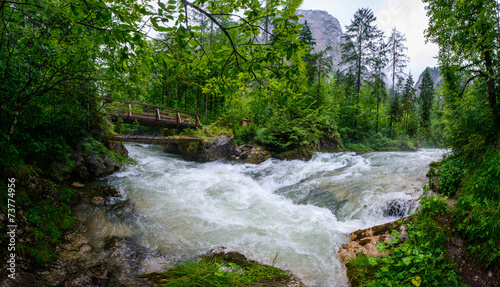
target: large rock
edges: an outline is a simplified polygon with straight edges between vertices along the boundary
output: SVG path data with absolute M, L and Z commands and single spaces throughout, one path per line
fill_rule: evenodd
M 47 286 L 43 282 L 38 279 L 34 274 L 22 271 L 23 270 L 16 270 L 14 279 L 8 277 L 9 274 L 12 274 L 6 269 L 8 268 L 3 268 L 0 272 L 1 276 L 0 283 L 0 287 L 24 287 L 28 286 L 33 287 L 42 287 Z
M 78 153 L 73 155 L 73 157 L 75 164 L 75 169 L 73 173 L 74 177 L 82 181 L 86 181 L 106 176 L 112 173 L 116 169 L 118 168 L 118 164 L 103 153 L 102 154 L 92 153 L 84 155 Z
M 120 168 L 120 163 L 111 159 L 103 152 L 98 153 L 94 152 L 73 152 L 72 158 L 75 165 L 71 175 L 72 178 L 79 181 L 88 181 L 109 175 Z M 128 156 L 128 152 L 121 142 L 110 141 L 105 143 L 106 147 L 111 151 L 115 152 L 125 157 Z
M 109 202 L 107 198 L 114 197 L 121 197 L 122 195 L 118 189 L 114 187 L 110 186 L 101 186 L 98 185 L 94 186 L 89 186 L 85 187 L 79 191 L 73 199 L 73 204 L 79 204 L 83 203 L 87 204 L 102 205 L 108 204 Z
M 345 265 L 350 259 L 354 258 L 359 254 L 364 254 L 368 256 L 384 256 L 385 252 L 379 252 L 376 245 L 378 242 L 392 244 L 392 239 L 397 238 L 399 242 L 406 240 L 408 236 L 405 226 L 396 221 L 362 230 L 355 231 L 349 235 L 350 242 L 342 246 L 338 252 L 340 261 Z M 398 231 L 398 235 L 393 236 L 390 231 L 394 230 Z
M 325 50 L 327 46 L 331 46 L 333 50 L 327 53 L 327 56 L 332 57 L 333 61 L 333 70 L 342 69 L 339 64 L 341 61 L 341 44 L 344 43 L 342 27 L 339 21 L 327 12 L 322 10 L 303 10 L 299 9 L 296 13 L 298 15 L 303 15 L 303 17 L 299 18 L 299 23 L 303 25 L 306 21 L 316 42 L 313 51 L 314 53 Z
M 228 158 L 234 151 L 234 136 L 228 137 L 225 133 L 215 138 L 211 138 L 203 140 L 203 141 L 187 143 L 179 144 L 179 149 L 184 159 L 193 161 L 202 162 L 208 162 Z
M 235 161 L 247 163 L 258 164 L 263 162 L 272 157 L 270 151 L 260 146 L 256 146 L 246 145 L 242 144 L 234 148 L 234 154 L 231 155 L 229 159 Z

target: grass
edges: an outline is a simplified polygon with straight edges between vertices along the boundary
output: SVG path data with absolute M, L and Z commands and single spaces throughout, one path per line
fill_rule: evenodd
M 212 255 L 214 256 L 205 257 L 198 260 L 185 262 L 163 273 L 152 273 L 139 276 L 141 278 L 147 278 L 151 281 L 160 286 L 191 286 L 195 287 L 212 286 L 251 286 L 263 283 L 273 283 L 272 286 L 280 286 L 285 283 L 289 276 L 285 271 L 271 266 L 262 265 L 252 261 L 237 259 L 233 257 L 225 255 Z

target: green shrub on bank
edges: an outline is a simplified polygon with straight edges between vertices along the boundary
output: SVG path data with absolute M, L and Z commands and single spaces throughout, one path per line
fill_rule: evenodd
M 448 206 L 446 202 L 446 198 L 445 197 L 437 196 L 429 196 L 431 197 L 426 197 L 422 198 L 420 202 L 419 211 L 423 216 L 427 216 L 431 217 L 433 216 L 444 215 L 446 214 L 448 210 Z
M 458 233 L 466 240 L 469 251 L 474 258 L 488 266 L 494 264 L 498 264 L 500 259 L 500 151 L 492 147 L 480 157 L 476 159 L 477 161 L 474 166 L 463 180 L 459 194 L 460 196 L 456 205 L 456 213 L 454 214 L 455 224 Z
M 41 187 L 28 191 L 23 187 L 18 184 L 22 177 L 16 177 L 15 194 L 13 199 L 15 200 L 16 218 L 18 237 L 16 244 L 16 255 L 28 259 L 35 269 L 43 267 L 47 267 L 56 260 L 55 246 L 62 241 L 65 231 L 72 228 L 78 220 L 72 216 L 70 206 L 75 190 L 64 188 L 60 188 L 50 181 L 40 180 Z M 3 188 L 8 186 L 5 181 L 0 181 L 2 188 L 0 208 L 5 215 L 8 192 Z M 6 234 L 5 225 L 0 228 L 2 234 Z M 0 252 L 7 252 L 7 247 Z M 44 194 L 47 190 L 50 194 Z M 12 176 L 19 176 L 18 173 Z
M 439 193 L 450 196 L 455 196 L 458 192 L 460 186 L 464 175 L 465 175 L 466 169 L 465 164 L 462 158 L 457 156 L 452 155 L 443 159 L 439 167 Z
M 448 261 L 445 255 L 446 245 L 449 240 L 447 233 L 433 218 L 438 214 L 446 215 L 448 211 L 442 198 L 436 197 L 431 197 L 423 201 L 422 212 L 405 224 L 408 231 L 408 239 L 399 245 L 378 243 L 377 247 L 381 252 L 387 251 L 389 255 L 382 257 L 369 257 L 365 255 L 359 255 L 347 264 L 347 274 L 352 286 L 453 286 L 460 286 L 459 277 L 455 272 L 455 264 Z M 434 207 L 438 207 L 439 212 L 430 212 Z

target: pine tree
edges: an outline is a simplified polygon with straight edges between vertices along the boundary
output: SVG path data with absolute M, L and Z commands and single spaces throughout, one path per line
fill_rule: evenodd
M 316 42 L 313 36 L 309 26 L 307 20 L 306 20 L 302 28 L 302 33 L 297 37 L 301 40 L 307 45 L 310 45 L 309 50 L 312 50 L 316 44 Z
M 386 67 L 388 62 L 387 55 L 387 46 L 381 34 L 377 42 L 373 42 L 371 46 L 371 52 L 370 63 L 371 73 L 373 80 L 373 89 L 372 94 L 376 99 L 377 106 L 376 117 L 376 134 L 379 130 L 379 112 L 381 99 L 385 97 L 386 93 L 386 89 L 384 80 L 385 76 L 385 72 L 384 71 Z
M 302 40 L 305 44 L 310 46 L 306 50 L 306 54 L 302 57 L 306 65 L 306 75 L 308 80 L 308 84 L 311 85 L 313 84 L 315 73 L 315 67 L 314 62 L 316 61 L 316 57 L 312 54 L 312 50 L 313 50 L 316 43 L 308 24 L 306 20 L 302 29 L 302 33 L 298 37 L 298 39 Z
M 413 78 L 410 72 L 404 86 L 403 92 L 401 100 L 401 109 L 405 117 L 405 131 L 407 134 L 408 130 L 409 115 L 413 112 L 414 108 L 414 102 L 416 91 L 414 87 L 414 83 Z
M 342 46 L 342 63 L 348 67 L 348 73 L 354 75 L 356 80 L 355 89 L 356 93 L 355 104 L 355 113 L 354 130 L 357 130 L 357 121 L 360 90 L 365 77 L 368 75 L 368 67 L 370 59 L 370 47 L 377 38 L 381 37 L 382 31 L 378 29 L 374 23 L 376 20 L 372 10 L 368 8 L 359 8 L 354 15 L 354 18 L 349 26 L 346 26 L 346 31 L 344 37 L 345 42 Z
M 406 41 L 404 34 L 402 34 L 394 27 L 390 36 L 387 42 L 388 52 L 389 66 L 391 67 L 392 79 L 392 97 L 394 100 L 395 94 L 395 85 L 396 81 L 403 73 L 403 69 L 406 68 L 409 58 L 405 53 L 408 49 L 404 44 Z
M 419 94 L 420 106 L 421 126 L 426 136 L 428 137 L 430 133 L 430 116 L 432 105 L 433 98 L 434 94 L 434 83 L 430 74 L 429 67 L 424 72 L 421 85 L 420 86 L 420 96 Z

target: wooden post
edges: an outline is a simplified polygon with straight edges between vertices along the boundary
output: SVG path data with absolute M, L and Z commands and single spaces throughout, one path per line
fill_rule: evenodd
M 162 119 L 161 118 L 159 108 L 156 108 L 156 118 L 158 121 Z
M 177 123 L 182 123 L 182 120 L 179 112 L 177 112 Z
M 199 115 L 196 115 L 196 124 L 199 126 L 201 126 L 201 121 L 200 123 Z
M 129 108 L 129 112 L 128 116 L 131 117 L 132 116 L 132 112 L 131 105 L 130 102 L 128 106 Z

